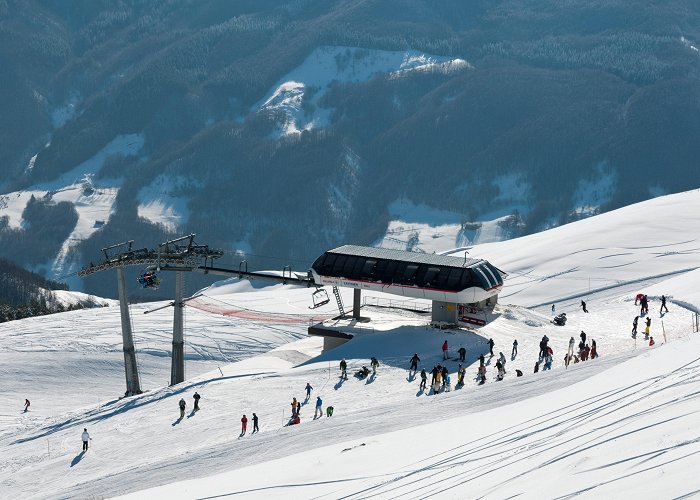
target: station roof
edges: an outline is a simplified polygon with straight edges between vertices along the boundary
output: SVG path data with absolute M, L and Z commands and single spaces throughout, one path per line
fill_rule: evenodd
M 349 255 L 361 257 L 391 260 L 441 266 L 458 267 L 469 267 L 483 262 L 483 260 L 443 255 L 380 248 L 351 245 L 345 245 L 326 251 L 329 253 Z

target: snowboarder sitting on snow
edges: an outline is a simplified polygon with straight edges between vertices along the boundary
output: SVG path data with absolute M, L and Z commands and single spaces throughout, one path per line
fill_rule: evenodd
M 332 416 L 333 415 L 334 407 L 332 406 L 328 406 L 326 410 L 326 412 L 327 418 Z
M 650 337 L 649 344 L 650 347 L 655 345 L 655 341 L 654 341 L 653 337 Z
M 517 369 L 516 370 L 516 376 L 519 377 L 523 376 L 523 374 L 521 370 Z
M 363 366 L 362 368 L 355 373 L 355 377 L 360 378 L 358 379 L 363 379 L 368 376 L 370 371 L 369 370 L 366 366 Z

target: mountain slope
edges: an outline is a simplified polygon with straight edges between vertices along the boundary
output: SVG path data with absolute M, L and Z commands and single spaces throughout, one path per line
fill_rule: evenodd
M 24 252 L 28 264 L 59 277 L 90 261 L 105 246 L 132 238 L 146 246 L 191 231 L 212 246 L 243 250 L 261 267 L 280 268 L 294 260 L 305 267 L 323 250 L 343 242 L 374 243 L 391 231 L 397 199 L 457 214 L 459 224 L 515 216 L 507 231 L 484 231 L 499 239 L 534 231 L 666 193 L 700 186 L 697 167 L 700 108 L 699 10 L 696 1 L 676 0 L 662 4 L 616 0 L 592 7 L 589 2 L 521 1 L 426 3 L 414 0 L 255 2 L 116 3 L 85 2 L 62 4 L 34 0 L 0 6 L 0 55 L 5 68 L 0 118 L 6 176 L 2 189 L 12 207 L 0 201 L 0 214 L 16 225 L 28 192 L 48 194 L 48 206 L 56 188 L 76 208 L 76 224 L 66 213 L 56 214 L 65 230 L 52 235 L 42 253 Z M 48 189 L 41 186 L 88 164 L 91 187 L 103 196 L 71 196 L 84 175 Z M 92 280 L 84 288 L 104 296 L 112 293 L 102 280 Z M 113 150 L 110 146 L 126 137 L 137 137 L 132 147 Z M 0 241 L 10 241 L 19 234 L 0 230 Z M 513 178 L 518 180 L 519 199 L 511 197 Z M 32 229 L 12 227 L 27 238 L 33 238 Z

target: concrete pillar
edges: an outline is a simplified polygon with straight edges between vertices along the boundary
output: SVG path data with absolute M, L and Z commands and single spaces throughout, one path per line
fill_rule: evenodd
M 361 297 L 361 289 L 354 289 L 353 306 L 353 318 L 357 320 L 360 320 Z
M 121 323 L 123 342 L 123 349 L 125 364 L 126 388 L 127 386 L 126 395 L 129 396 L 141 393 L 139 376 L 131 326 L 131 320 L 129 312 L 129 308 L 124 271 L 124 267 L 117 267 L 118 294 L 120 303 Z
M 174 385 L 184 381 L 185 376 L 184 345 L 184 323 L 183 319 L 184 305 L 183 301 L 184 289 L 184 272 L 177 270 L 175 284 L 175 300 L 173 305 L 174 309 L 173 332 L 172 348 L 171 371 L 171 380 L 170 385 Z

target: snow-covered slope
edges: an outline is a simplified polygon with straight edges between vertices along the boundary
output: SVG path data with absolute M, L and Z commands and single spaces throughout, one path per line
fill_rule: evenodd
M 303 336 L 309 322 L 334 316 L 332 304 L 311 312 L 308 288 L 260 287 L 231 280 L 208 289 L 186 309 L 187 382 L 168 388 L 171 310 L 140 314 L 161 304 L 135 305 L 131 312 L 145 394 L 119 400 L 124 384 L 117 307 L 80 311 L 0 325 L 0 399 L 7 401 L 0 426 L 0 497 L 46 498 L 133 495 L 140 497 L 198 498 L 225 495 L 252 497 L 449 497 L 566 497 L 578 494 L 620 498 L 695 495 L 700 488 L 693 475 L 700 449 L 695 426 L 700 368 L 697 356 L 700 339 L 691 329 L 700 298 L 689 282 L 696 275 L 693 254 L 700 191 L 658 199 L 519 240 L 476 246 L 469 255 L 485 257 L 510 274 L 494 322 L 475 330 L 437 330 L 427 326 L 428 317 L 412 311 L 365 307 L 362 314 L 371 318 L 369 324 L 349 324 L 354 340 L 322 355 L 320 340 Z M 407 374 L 408 359 L 415 351 L 426 369 L 441 361 L 440 344 L 447 339 L 452 353 L 460 346 L 467 348 L 467 383 L 464 388 L 434 395 L 418 389 L 419 381 Z M 562 360 L 569 338 L 583 330 L 596 341 L 601 358 L 564 367 Z M 494 360 L 487 355 L 488 382 L 478 387 L 472 378 L 489 337 L 508 358 L 506 380 L 495 382 Z M 639 311 L 632 301 L 639 290 L 651 297 L 651 332 L 658 344 L 651 348 L 640 333 L 636 340 L 630 337 L 631 320 Z M 338 380 L 338 360 L 347 358 L 351 373 L 377 355 L 381 364 L 376 378 Z M 554 370 L 532 374 L 540 339 L 546 334 L 555 353 Z M 302 410 L 302 425 L 286 427 L 291 397 L 301 398 L 307 381 L 315 388 Z M 260 416 L 260 434 L 238 438 L 242 414 Z M 335 408 L 334 417 L 312 420 L 314 397 Z M 565 328 L 550 324 L 549 302 L 570 316 Z M 642 237 L 650 227 L 656 231 L 654 245 L 631 245 L 626 242 Z M 90 451 L 80 454 L 80 434 L 86 426 L 93 437 Z M 194 390 L 202 394 L 201 412 L 190 412 Z M 659 314 L 659 294 L 670 296 L 669 313 Z M 178 419 L 177 402 L 182 396 L 188 403 L 186 419 Z M 579 294 L 587 298 L 589 314 L 578 309 Z M 446 362 L 455 385 L 458 361 Z M 517 338 L 520 352 L 511 360 L 509 347 Z M 22 413 L 23 398 L 33 400 L 29 413 Z M 588 278 L 607 285 L 588 290 Z M 647 228 L 633 229 L 638 218 L 644 219 Z M 528 309 L 521 305 L 547 305 Z
M 368 81 L 375 76 L 382 74 L 397 78 L 415 72 L 435 72 L 450 73 L 469 68 L 470 64 L 461 59 L 451 59 L 447 57 L 431 55 L 411 50 L 407 51 L 389 51 L 348 47 L 328 46 L 315 49 L 302 64 L 287 74 L 278 81 L 263 99 L 254 105 L 253 111 L 273 112 L 280 117 L 278 135 L 298 134 L 304 130 L 326 127 L 330 120 L 331 109 L 320 107 L 321 99 L 333 83 L 355 83 Z

